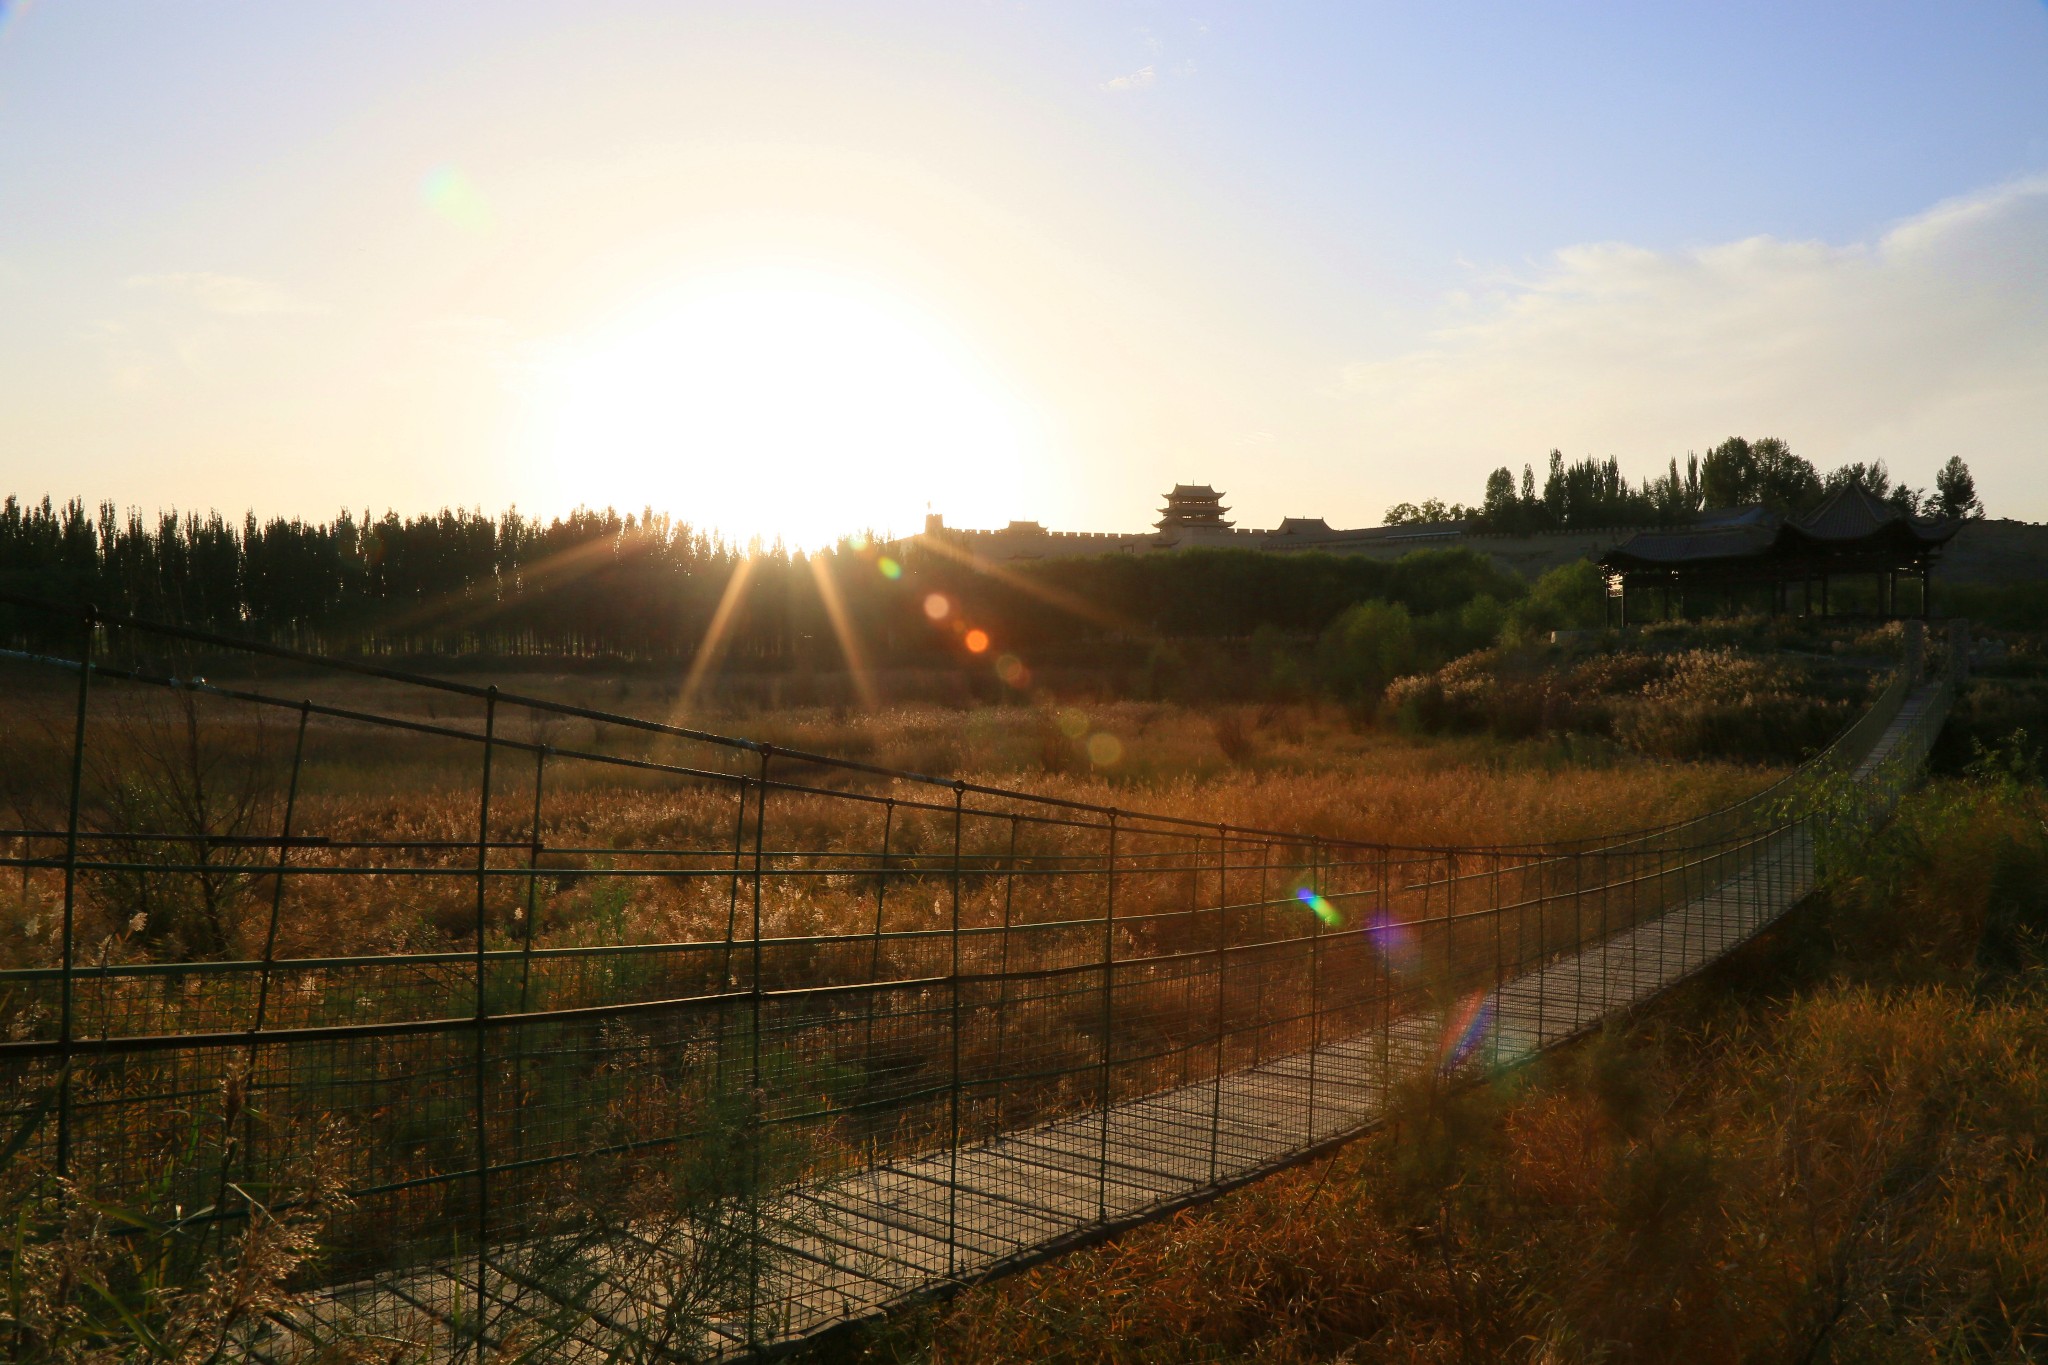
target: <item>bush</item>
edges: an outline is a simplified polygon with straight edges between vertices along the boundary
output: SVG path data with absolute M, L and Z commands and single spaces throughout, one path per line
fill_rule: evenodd
M 1353 701 L 1376 701 L 1392 679 L 1415 668 L 1419 655 L 1415 627 L 1406 608 L 1396 603 L 1369 601 L 1356 604 L 1338 616 L 1323 634 L 1318 646 L 1318 664 L 1327 685 L 1340 696 Z

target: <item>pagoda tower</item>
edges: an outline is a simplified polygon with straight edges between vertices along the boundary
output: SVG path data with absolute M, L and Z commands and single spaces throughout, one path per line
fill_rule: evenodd
M 1161 531 L 1198 527 L 1225 529 L 1234 525 L 1222 515 L 1231 509 L 1221 505 L 1221 495 L 1209 485 L 1177 485 L 1165 495 L 1166 506 L 1161 509 L 1161 519 L 1154 524 Z

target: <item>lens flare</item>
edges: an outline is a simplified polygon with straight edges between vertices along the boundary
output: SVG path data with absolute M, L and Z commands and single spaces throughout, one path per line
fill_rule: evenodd
M 985 652 L 989 648 L 990 638 L 985 631 L 976 628 L 967 630 L 964 639 L 965 646 L 970 652 L 978 654 Z
M 1342 914 L 1330 901 L 1306 886 L 1297 890 L 1297 899 L 1309 907 L 1324 924 L 1330 927 L 1339 927 L 1342 923 Z
M 933 593 L 926 596 L 923 603 L 924 611 L 928 618 L 935 621 L 943 619 L 951 612 L 952 605 L 946 597 L 938 593 Z
M 862 706 L 869 711 L 876 709 L 878 698 L 855 626 L 840 594 L 834 567 L 829 567 L 826 555 L 811 557 L 810 566 L 824 608 Z
M 472 230 L 482 230 L 490 226 L 490 217 L 486 205 L 471 181 L 455 168 L 443 166 L 429 171 L 422 181 L 422 193 L 429 209 L 434 215 L 459 227 Z
M 1468 997 L 1447 1011 L 1439 1046 L 1440 1068 L 1445 1071 L 1453 1070 L 1467 1060 L 1485 1037 L 1492 1013 L 1491 1003 L 1481 991 Z
M 1088 738 L 1086 747 L 1091 763 L 1097 767 L 1110 767 L 1120 761 L 1124 752 L 1122 743 L 1114 736 L 1104 732 L 1098 732 Z
M 687 712 L 694 702 L 705 679 L 722 658 L 729 630 L 739 609 L 756 562 L 747 558 L 737 562 L 685 682 L 677 708 L 679 715 Z
M 1369 921 L 1367 927 L 1368 940 L 1376 947 L 1390 971 L 1406 974 L 1414 972 L 1420 966 L 1421 956 L 1417 935 L 1413 925 L 1395 921 L 1383 910 Z
M 893 558 L 886 556 L 881 556 L 877 562 L 877 567 L 882 576 L 892 581 L 900 579 L 903 571 L 901 564 Z
M 1087 716 L 1078 709 L 1069 708 L 1061 711 L 1057 718 L 1056 724 L 1063 735 L 1072 740 L 1080 740 L 1088 733 L 1089 723 Z
M 842 544 L 849 552 L 860 553 L 865 551 L 869 545 L 868 537 L 864 533 L 855 532 L 843 538 Z
M 998 659 L 995 667 L 997 675 L 1002 682 L 1009 686 L 1020 690 L 1028 687 L 1030 680 L 1029 670 L 1016 655 L 1005 654 Z

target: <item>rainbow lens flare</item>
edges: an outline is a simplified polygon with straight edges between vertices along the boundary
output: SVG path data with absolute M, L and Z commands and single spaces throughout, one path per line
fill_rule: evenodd
M 1098 732 L 1088 738 L 1086 747 L 1091 763 L 1097 767 L 1111 767 L 1122 759 L 1124 749 L 1120 741 L 1114 736 L 1105 732 Z
M 483 200 L 473 183 L 463 174 L 451 167 L 440 167 L 428 172 L 422 183 L 422 192 L 430 211 L 438 217 L 465 229 L 480 230 L 490 227 L 490 216 Z
M 877 560 L 877 566 L 883 577 L 893 581 L 901 578 L 903 570 L 901 564 L 887 556 L 883 556 Z
M 1384 910 L 1370 920 L 1367 926 L 1367 937 L 1375 946 L 1391 972 L 1412 973 L 1420 966 L 1421 954 L 1417 934 L 1414 925 L 1394 921 Z
M 1492 1015 L 1492 1006 L 1484 992 L 1467 997 L 1447 1012 L 1439 1046 L 1440 1070 L 1450 1071 L 1462 1064 L 1475 1052 L 1486 1034 Z
M 1304 887 L 1297 890 L 1297 899 L 1309 907 L 1324 924 L 1331 927 L 1339 927 L 1342 923 L 1342 913 L 1328 900 L 1311 889 Z

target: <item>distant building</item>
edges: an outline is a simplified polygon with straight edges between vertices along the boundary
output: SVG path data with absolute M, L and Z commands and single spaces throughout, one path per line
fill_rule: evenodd
M 1826 567 L 1816 558 L 1793 576 L 1804 595 L 1808 583 L 1825 595 L 1825 580 L 1847 574 L 1888 574 L 1883 590 L 1888 604 L 1897 578 L 1921 579 L 1923 601 L 1933 551 L 1941 549 L 1942 578 L 1966 583 L 2034 580 L 2048 576 L 2048 527 L 2010 521 L 1977 521 L 1937 531 L 1861 499 L 1834 499 L 1798 527 L 1757 507 L 1703 509 L 1682 526 L 1596 528 L 1508 534 L 1478 531 L 1461 520 L 1337 530 L 1320 517 L 1284 517 L 1274 529 L 1245 529 L 1229 520 L 1223 494 L 1207 485 L 1176 484 L 1164 497 L 1153 530 L 1124 533 L 1052 531 L 1035 521 L 1014 521 L 996 530 L 948 528 L 941 514 L 928 514 L 922 539 L 941 541 L 955 552 L 994 562 L 1169 552 L 1197 548 L 1235 548 L 1282 554 L 1315 552 L 1394 559 L 1418 549 L 1460 547 L 1485 555 L 1501 568 L 1531 579 L 1549 569 L 1583 559 L 1603 562 L 1618 594 L 1624 575 L 1633 590 L 1669 582 L 1748 579 L 1769 563 L 1764 576 L 1780 578 L 1795 536 L 1816 556 L 1825 542 Z M 1891 555 L 1895 562 L 1879 563 L 1871 554 Z
M 1159 531 L 1168 532 L 1197 527 L 1229 529 L 1235 525 L 1222 515 L 1230 509 L 1221 505 L 1221 495 L 1208 485 L 1177 485 L 1165 497 L 1167 505 L 1160 510 L 1160 520 L 1154 524 Z
M 1424 545 L 1454 542 L 1463 532 L 1462 522 L 1335 530 L 1321 517 L 1286 517 L 1277 528 L 1266 530 L 1240 528 L 1228 517 L 1222 494 L 1209 485 L 1177 484 L 1165 495 L 1153 531 L 1127 533 L 1049 532 L 1036 521 L 1013 521 L 1000 530 L 948 528 L 941 514 L 928 514 L 924 534 L 984 559 L 999 561 L 1146 553 L 1201 548 L 1231 548 L 1278 552 L 1380 553 L 1397 555 Z

